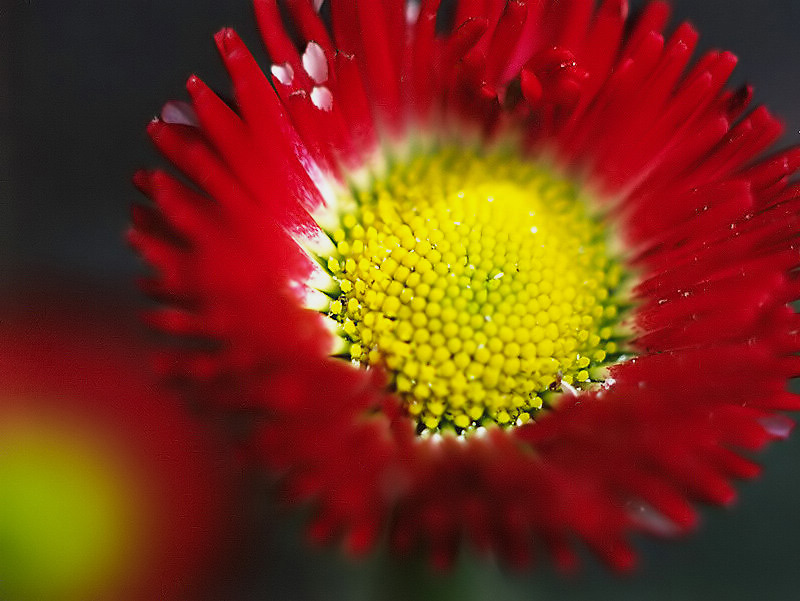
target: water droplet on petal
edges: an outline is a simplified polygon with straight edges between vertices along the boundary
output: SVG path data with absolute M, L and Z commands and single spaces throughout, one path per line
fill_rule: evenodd
M 302 56 L 302 61 L 303 67 L 310 77 L 318 84 L 324 83 L 328 78 L 328 64 L 324 51 L 320 45 L 315 42 L 308 42 L 306 49 Z

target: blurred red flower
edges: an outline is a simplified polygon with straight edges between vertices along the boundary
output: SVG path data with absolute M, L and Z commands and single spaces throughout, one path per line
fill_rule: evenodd
M 226 514 L 235 480 L 220 442 L 159 388 L 148 375 L 147 346 L 137 334 L 135 314 L 113 294 L 104 289 L 60 285 L 44 293 L 41 284 L 32 289 L 26 285 L 0 297 L 0 453 L 0 597 L 23 600 L 125 600 L 202 598 L 204 574 L 228 538 L 224 531 L 233 524 Z

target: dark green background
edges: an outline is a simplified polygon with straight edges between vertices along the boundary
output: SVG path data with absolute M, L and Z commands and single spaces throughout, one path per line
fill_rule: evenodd
M 184 98 L 183 82 L 195 71 L 218 89 L 227 89 L 210 36 L 223 25 L 234 25 L 254 50 L 258 45 L 248 0 L 0 0 L 0 264 L 8 273 L 56 273 L 67 282 L 86 278 L 135 294 L 129 282 L 140 266 L 122 242 L 130 202 L 137 197 L 128 181 L 135 168 L 158 162 L 144 135 L 145 124 L 168 98 Z M 395 564 L 380 557 L 357 564 L 332 551 L 308 552 L 298 541 L 295 522 L 269 509 L 264 487 L 254 480 L 240 508 L 249 525 L 243 553 L 219 571 L 220 590 L 212 593 L 217 599 L 334 599 L 397 600 L 434 598 L 520 600 L 524 599 L 649 600 L 800 600 L 800 435 L 789 442 L 776 444 L 759 458 L 766 468 L 761 480 L 740 486 L 741 496 L 734 510 L 704 510 L 701 530 L 688 540 L 676 542 L 640 541 L 641 567 L 633 577 L 614 577 L 590 560 L 581 576 L 564 580 L 545 565 L 529 575 L 510 575 L 497 567 L 465 557 L 450 577 L 436 577 L 415 563 Z M 702 47 L 732 49 L 741 58 L 733 83 L 748 81 L 756 85 L 757 97 L 787 121 L 784 144 L 797 144 L 800 126 L 800 3 L 795 0 L 683 0 L 674 2 L 676 19 L 689 19 L 700 29 Z

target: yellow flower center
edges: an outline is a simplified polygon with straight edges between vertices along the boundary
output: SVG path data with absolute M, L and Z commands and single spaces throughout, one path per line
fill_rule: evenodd
M 392 385 L 421 430 L 451 428 L 462 432 L 491 421 L 501 425 L 523 424 L 550 402 L 553 390 L 584 388 L 603 378 L 602 366 L 619 354 L 615 330 L 622 304 L 616 296 L 624 273 L 619 262 L 610 255 L 606 228 L 591 212 L 578 187 L 542 166 L 506 152 L 479 153 L 457 148 L 445 148 L 390 165 L 384 175 L 351 192 L 341 203 L 350 206 L 330 233 L 337 250 L 325 265 L 340 286 L 328 310 L 349 345 L 349 358 L 360 365 L 385 367 Z
M 124 459 L 111 444 L 77 421 L 73 424 L 54 421 L 55 417 L 15 416 L 12 412 L 11 419 L 0 425 L 0 598 L 25 600 L 98 598 L 98 592 L 125 582 L 126 575 L 138 566 L 145 541 L 141 530 L 144 525 L 142 483 Z M 0 403 L 9 403 L 8 399 L 0 398 Z

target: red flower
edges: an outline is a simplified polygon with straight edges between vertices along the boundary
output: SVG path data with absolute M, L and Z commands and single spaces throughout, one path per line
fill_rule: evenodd
M 452 27 L 436 1 L 331 2 L 332 34 L 307 0 L 287 1 L 295 39 L 284 28 L 275 0 L 255 0 L 256 15 L 272 62 L 271 78 L 263 74 L 234 31 L 223 29 L 215 40 L 233 82 L 235 105 L 230 107 L 193 75 L 186 84 L 193 103 L 170 103 L 148 129 L 156 145 L 196 187 L 160 171 L 138 173 L 136 183 L 157 205 L 135 209 L 131 241 L 158 273 L 143 285 L 167 305 L 149 316 L 151 323 L 169 333 L 201 341 L 162 358 L 162 368 L 195 383 L 210 404 L 261 410 L 256 445 L 265 464 L 284 475 L 289 499 L 317 503 L 312 537 L 325 541 L 340 537 L 354 553 L 369 550 L 386 530 L 396 551 L 427 547 L 437 565 L 450 563 L 463 540 L 517 564 L 528 564 L 536 546 L 546 547 L 561 567 L 573 566 L 572 539 L 578 536 L 615 567 L 628 568 L 635 559 L 625 540 L 632 530 L 679 534 L 695 524 L 693 500 L 727 505 L 734 497 L 730 479 L 755 476 L 759 469 L 734 449 L 755 449 L 789 431 L 792 422 L 775 411 L 800 408 L 786 384 L 798 367 L 798 318 L 787 304 L 797 297 L 798 187 L 789 181 L 800 160 L 796 148 L 758 159 L 778 137 L 782 126 L 762 107 L 746 113 L 752 91 L 723 89 L 736 61 L 730 53 L 712 52 L 689 66 L 698 34 L 686 23 L 665 35 L 668 5 L 654 1 L 628 26 L 626 1 L 494 1 L 457 3 Z
M 105 599 L 123 601 L 162 599 L 205 598 L 206 574 L 219 549 L 226 549 L 233 520 L 227 517 L 234 479 L 221 468 L 226 462 L 220 446 L 166 395 L 157 394 L 147 371 L 146 347 L 132 327 L 136 319 L 105 290 L 94 288 L 77 295 L 73 286 L 20 291 L 0 296 L 0 460 L 0 597 L 7 599 Z

